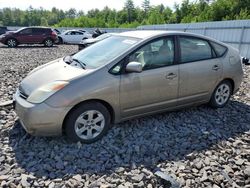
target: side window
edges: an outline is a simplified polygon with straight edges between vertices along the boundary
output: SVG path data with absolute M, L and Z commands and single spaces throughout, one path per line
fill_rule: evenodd
M 180 43 L 181 57 L 181 61 L 182 63 L 196 61 L 208 59 L 213 58 L 213 51 L 210 46 L 208 42 L 205 40 L 200 39 L 191 37 L 180 37 Z
M 25 29 L 21 31 L 20 30 L 20 34 L 26 34 L 24 35 L 28 34 L 31 34 L 32 33 L 32 29 L 28 28 L 29 29 Z
M 38 35 L 43 33 L 43 31 L 41 29 L 37 28 L 33 28 L 32 30 L 33 34 Z
M 120 73 L 121 71 L 122 66 L 125 60 L 123 60 L 120 62 L 112 68 L 109 72 L 112 74 L 116 75 Z
M 227 48 L 226 47 L 214 42 L 210 41 L 211 44 L 216 52 L 217 56 L 220 57 L 224 55 L 227 50 Z
M 77 36 L 78 35 L 83 35 L 83 33 L 79 32 L 75 32 Z
M 169 38 L 163 38 L 152 42 L 142 47 L 131 55 L 129 57 L 129 62 L 135 61 L 141 63 L 143 67 L 143 70 L 146 70 L 171 65 L 174 63 L 174 43 L 173 38 L 167 37 Z

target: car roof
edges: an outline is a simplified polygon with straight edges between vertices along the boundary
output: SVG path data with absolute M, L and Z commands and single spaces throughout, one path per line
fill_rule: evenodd
M 22 27 L 26 29 L 30 28 L 43 29 L 52 29 L 50 27 L 38 26 L 33 26 L 29 27 Z
M 71 31 L 78 32 L 82 32 L 84 31 L 73 29 L 71 30 L 65 30 L 65 32 L 73 32 Z
M 228 45 L 224 43 L 213 38 L 199 34 L 187 32 L 177 31 L 152 30 L 138 30 L 134 31 L 130 31 L 124 32 L 117 34 L 118 35 L 123 36 L 136 38 L 143 39 L 143 40 L 146 39 L 153 37 L 157 37 L 158 36 L 170 34 L 175 35 L 182 35 L 194 37 L 198 37 L 203 39 L 211 41 L 216 42 L 222 45 L 226 46 Z
M 152 30 L 141 30 L 137 31 L 131 31 L 123 32 L 117 35 L 124 36 L 138 38 L 144 39 L 155 36 L 162 34 L 168 33 L 166 32 L 168 31 Z
M 207 38 L 209 38 L 198 34 L 191 33 L 178 31 L 172 31 L 156 30 L 138 30 L 136 31 L 129 31 L 120 33 L 117 35 L 123 36 L 132 37 L 136 38 L 145 39 L 161 35 L 173 34 L 180 35 L 196 36 L 198 37 Z

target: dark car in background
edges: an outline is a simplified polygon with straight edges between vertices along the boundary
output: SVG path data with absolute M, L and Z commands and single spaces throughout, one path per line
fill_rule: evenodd
M 8 47 L 15 47 L 20 44 L 43 44 L 48 47 L 51 47 L 57 39 L 57 33 L 50 28 L 44 27 L 24 27 L 26 28 L 22 28 L 16 31 L 9 31 L 2 35 L 0 35 L 0 42 L 6 45 L 8 45 Z
M 79 51 L 95 43 L 105 39 L 111 36 L 111 35 L 115 35 L 112 33 L 107 33 L 103 34 L 95 38 L 85 39 L 82 40 L 78 45 L 78 49 Z
M 10 31 L 6 28 L 8 27 L 2 26 L 0 26 L 0 35 L 4 34 L 8 31 Z

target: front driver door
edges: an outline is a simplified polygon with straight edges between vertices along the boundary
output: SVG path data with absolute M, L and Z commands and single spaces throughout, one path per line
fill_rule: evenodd
M 129 57 L 129 62 L 135 61 L 142 63 L 143 67 L 143 71 L 140 73 L 126 73 L 121 75 L 120 92 L 120 97 L 121 113 L 122 119 L 124 119 L 138 115 L 147 114 L 153 112 L 161 111 L 167 108 L 172 107 L 176 105 L 177 96 L 178 92 L 178 80 L 179 76 L 178 69 L 179 66 L 175 64 L 175 60 L 174 53 L 175 55 L 174 37 L 165 37 L 151 42 L 145 45 L 133 53 Z
M 23 43 L 32 43 L 34 39 L 33 32 L 32 33 L 32 28 L 27 28 L 22 30 L 18 33 L 18 34 L 17 38 L 18 42 Z

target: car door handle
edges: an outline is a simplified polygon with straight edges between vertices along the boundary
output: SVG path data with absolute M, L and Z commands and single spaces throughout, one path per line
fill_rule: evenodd
M 217 65 L 214 65 L 212 69 L 216 71 L 220 69 L 221 68 Z
M 172 80 L 173 79 L 176 77 L 177 77 L 177 75 L 173 73 L 168 73 L 170 74 L 166 75 L 166 79 Z

